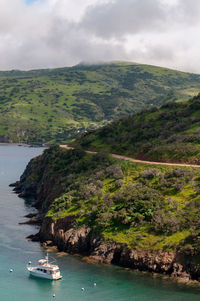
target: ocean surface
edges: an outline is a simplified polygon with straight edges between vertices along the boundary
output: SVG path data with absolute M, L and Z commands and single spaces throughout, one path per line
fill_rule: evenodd
M 45 301 L 49 300 L 62 301 L 66 300 L 73 301 L 85 300 L 102 301 L 157 301 L 155 300 L 164 301 L 193 301 L 200 300 L 200 289 L 177 284 L 170 280 L 138 272 L 125 270 L 119 267 L 89 264 L 83 261 L 77 256 L 65 255 L 54 252 L 49 255 L 54 257 L 60 267 L 64 279 L 57 281 L 51 281 L 43 279 L 31 278 L 26 270 L 26 264 L 30 261 L 37 264 L 37 260 L 45 256 L 44 250 L 39 243 L 28 242 L 25 237 L 38 231 L 35 226 L 25 225 L 19 225 L 18 223 L 26 220 L 23 216 L 34 211 L 30 201 L 25 201 L 17 196 L 8 185 L 18 180 L 29 160 L 42 152 L 43 148 L 32 148 L 9 145 L 0 145 L 0 301 Z M 14 272 L 9 272 L 11 268 Z M 85 288 L 84 292 L 81 288 Z

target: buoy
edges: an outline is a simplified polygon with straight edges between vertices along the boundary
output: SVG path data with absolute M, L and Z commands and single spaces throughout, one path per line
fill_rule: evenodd
M 95 281 L 94 284 L 95 287 L 97 285 Z
M 84 289 L 86 288 L 81 288 L 82 291 L 86 290 Z
M 53 294 L 53 298 L 54 297 L 57 295 Z
M 13 272 L 13 269 L 10 269 L 10 272 Z

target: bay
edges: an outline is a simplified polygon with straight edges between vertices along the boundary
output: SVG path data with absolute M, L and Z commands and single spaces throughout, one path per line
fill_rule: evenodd
M 165 279 L 134 271 L 128 271 L 116 266 L 109 266 L 89 264 L 81 260 L 81 257 L 61 254 L 55 252 L 50 254 L 56 259 L 57 263 L 60 267 L 63 279 L 59 281 L 50 281 L 42 279 L 30 278 L 26 269 L 26 264 L 30 259 L 34 264 L 39 259 L 45 256 L 45 250 L 37 243 L 30 242 L 25 239 L 28 235 L 38 232 L 38 227 L 27 225 L 19 225 L 18 223 L 25 220 L 24 216 L 29 213 L 35 211 L 30 202 L 25 201 L 17 196 L 8 185 L 18 180 L 29 160 L 42 152 L 43 148 L 32 148 L 20 146 L 8 145 L 0 145 L 0 301 L 16 301 L 27 300 L 31 301 L 62 300 L 78 301 L 83 300 L 108 301 L 149 301 L 153 300 L 168 301 L 185 301 L 190 300 L 194 301 L 199 300 L 199 296 L 200 292 L 198 288 L 191 288 L 184 285 L 175 283 L 169 279 Z M 13 269 L 12 274 L 9 269 Z M 84 292 L 80 289 L 84 287 Z M 55 293 L 56 297 L 52 297 Z

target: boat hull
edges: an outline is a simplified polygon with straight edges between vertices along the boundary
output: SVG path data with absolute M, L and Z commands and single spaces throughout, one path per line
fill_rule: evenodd
M 30 275 L 34 277 L 46 279 L 51 280 L 58 280 L 62 278 L 62 276 L 60 275 L 52 275 L 41 273 L 35 270 L 36 269 L 27 268 L 30 273 Z
M 46 275 L 40 274 L 30 271 L 30 275 L 34 277 L 46 279 L 51 280 L 58 280 L 62 278 L 62 276 L 57 276 L 54 278 L 53 279 L 51 275 Z

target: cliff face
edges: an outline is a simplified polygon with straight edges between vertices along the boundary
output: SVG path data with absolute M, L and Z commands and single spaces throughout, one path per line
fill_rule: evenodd
M 55 182 L 58 180 L 57 177 L 49 174 L 49 167 L 50 163 L 48 160 L 48 156 L 40 156 L 32 159 L 28 164 L 25 170 L 20 178 L 20 180 L 15 183 L 11 184 L 11 186 L 14 186 L 14 191 L 19 194 L 19 197 L 33 199 L 35 207 L 41 211 L 42 213 L 46 212 L 49 206 L 55 198 L 61 195 L 63 191 L 63 187 Z
M 88 227 L 84 226 L 77 229 L 73 228 L 73 217 L 69 217 L 57 220 L 46 217 L 43 222 L 39 234 L 39 240 L 45 244 L 51 242 L 58 247 L 59 250 L 74 254 L 78 253 L 87 256 L 87 260 L 90 262 L 121 265 L 120 266 L 133 269 L 137 269 L 141 271 L 147 271 L 184 278 L 185 281 L 192 279 L 200 280 L 200 269 L 191 262 L 190 258 L 178 252 L 150 251 L 132 250 L 124 244 L 119 244 L 114 242 L 104 241 L 102 237 L 97 234 Z
M 61 173 L 62 163 L 59 170 L 57 166 L 54 170 L 52 168 L 48 152 L 30 161 L 19 181 L 13 184 L 15 186 L 14 190 L 23 198 L 33 198 L 35 207 L 39 208 L 40 216 L 40 220 L 42 214 L 42 221 L 40 231 L 33 239 L 37 239 L 45 245 L 51 244 L 57 246 L 59 250 L 65 251 L 73 254 L 77 253 L 87 257 L 88 261 L 110 264 L 114 264 L 129 268 L 169 275 L 177 277 L 181 277 L 187 280 L 191 279 L 200 280 L 200 267 L 197 260 L 198 254 L 192 254 L 192 251 L 187 253 L 178 248 L 174 251 L 169 251 L 138 248 L 132 248 L 125 243 L 118 243 L 110 239 L 105 239 L 104 236 L 93 227 L 86 224 L 79 226 L 75 222 L 76 216 L 72 214 L 64 217 L 55 218 L 49 217 L 46 213 L 52 202 L 64 192 L 66 188 L 60 180 L 63 175 Z

